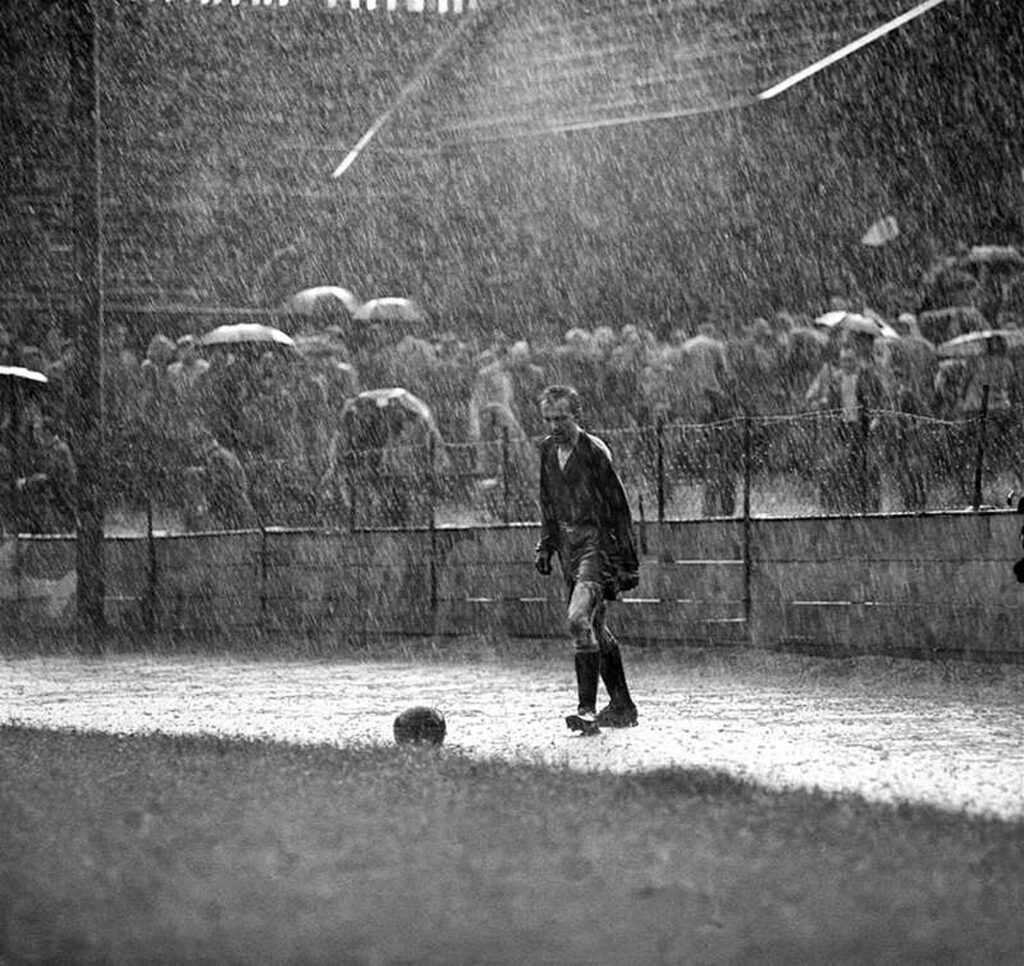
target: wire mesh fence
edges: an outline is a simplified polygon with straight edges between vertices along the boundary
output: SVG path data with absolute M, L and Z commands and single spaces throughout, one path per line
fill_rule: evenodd
M 1007 504 L 1008 493 L 1018 488 L 1024 441 L 1016 431 L 1020 412 L 987 413 L 954 422 L 894 411 L 845 412 L 837 410 L 768 417 L 737 417 L 709 423 L 658 422 L 632 428 L 594 431 L 609 445 L 636 518 L 654 521 L 744 516 L 802 516 L 875 513 L 915 513 Z M 329 477 L 315 480 L 301 462 L 251 458 L 240 467 L 245 479 L 231 484 L 217 468 L 195 467 L 191 494 L 185 494 L 187 529 L 219 529 L 251 522 L 263 527 L 317 527 L 335 529 L 409 528 L 537 521 L 538 439 L 512 438 L 506 432 L 494 440 L 476 443 L 427 442 L 347 451 Z M 247 492 L 251 508 L 243 515 L 236 511 Z
M 889 410 L 847 412 L 832 410 L 773 416 L 741 416 L 705 423 L 660 421 L 623 428 L 593 430 L 609 445 L 637 520 L 657 521 L 749 516 L 788 517 L 874 513 L 913 513 L 1007 505 L 1009 493 L 1020 490 L 1024 451 L 1020 409 L 1007 409 L 951 420 Z M 482 442 L 449 442 L 437 436 L 342 450 L 328 465 L 297 449 L 290 457 L 173 445 L 132 447 L 133 459 L 111 459 L 107 531 L 142 532 L 148 528 L 176 532 L 219 531 L 281 527 L 350 530 L 537 522 L 538 439 L 502 431 Z M 12 490 L 1 513 L 4 532 L 70 532 L 74 514 L 58 514 L 52 490 L 42 486 Z

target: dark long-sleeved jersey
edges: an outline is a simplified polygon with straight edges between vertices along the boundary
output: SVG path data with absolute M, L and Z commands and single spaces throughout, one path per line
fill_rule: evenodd
M 598 526 L 623 569 L 636 570 L 638 564 L 632 533 L 632 519 L 625 490 L 602 442 L 581 430 L 573 451 L 563 469 L 559 464 L 557 442 L 550 437 L 543 439 L 540 449 L 540 498 L 542 529 L 537 551 L 550 554 L 558 550 L 561 542 L 559 525 L 593 524 Z

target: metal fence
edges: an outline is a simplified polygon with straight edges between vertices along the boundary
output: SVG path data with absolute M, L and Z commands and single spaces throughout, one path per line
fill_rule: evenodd
M 777 417 L 746 416 L 701 425 L 661 421 L 634 429 L 594 430 L 609 445 L 637 520 L 661 521 L 745 516 L 784 517 L 945 510 L 1007 505 L 1009 493 L 1017 489 L 1024 455 L 1019 409 L 952 421 L 892 411 L 819 412 Z M 350 530 L 537 521 L 538 440 L 514 438 L 506 431 L 493 440 L 479 443 L 439 443 L 348 452 L 330 479 L 313 483 L 298 466 L 281 461 L 250 460 L 245 469 L 257 519 L 262 526 L 315 526 Z M 222 524 L 200 506 L 187 520 L 190 529 L 223 529 Z
M 1009 492 L 1019 490 L 1024 450 L 1020 410 L 983 411 L 973 417 L 949 420 L 893 411 L 819 412 L 773 417 L 747 416 L 700 424 L 662 421 L 626 429 L 594 430 L 608 443 L 637 520 L 653 522 L 738 517 L 795 517 L 951 510 L 1007 505 Z M 223 449 L 197 461 L 195 451 L 168 443 L 157 453 L 152 445 L 129 447 L 138 460 L 113 459 L 106 477 L 108 533 L 112 517 L 127 517 L 126 532 L 191 532 L 284 527 L 347 530 L 537 522 L 538 441 L 504 431 L 484 443 L 448 442 L 433 436 L 428 443 L 347 451 L 325 475 L 310 458 L 267 459 L 257 454 L 238 458 Z M 0 515 L 4 532 L 69 532 L 68 512 L 56 513 L 53 491 L 42 486 L 33 492 L 10 492 Z

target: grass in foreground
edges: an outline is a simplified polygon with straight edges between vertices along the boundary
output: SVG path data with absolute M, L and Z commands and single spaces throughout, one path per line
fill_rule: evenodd
M 773 793 L 713 772 L 667 771 L 641 776 L 594 775 L 497 761 L 476 762 L 441 749 L 388 747 L 308 748 L 211 738 L 129 737 L 38 730 L 0 727 L 0 941 L 0 962 L 119 963 L 485 964 L 576 963 L 1019 963 L 1024 949 L 1024 829 L 1021 825 L 807 793 Z

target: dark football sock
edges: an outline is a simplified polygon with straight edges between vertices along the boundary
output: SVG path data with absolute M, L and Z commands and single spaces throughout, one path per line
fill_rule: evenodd
M 578 702 L 580 710 L 596 710 L 597 693 L 599 680 L 600 660 L 600 652 L 595 651 L 591 652 L 575 652 L 575 665 L 578 693 Z
M 615 707 L 628 707 L 634 705 L 628 688 L 619 645 L 603 649 L 600 653 L 600 676 L 607 690 L 611 704 Z

